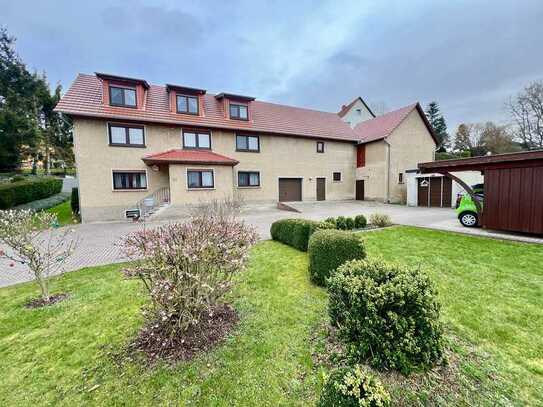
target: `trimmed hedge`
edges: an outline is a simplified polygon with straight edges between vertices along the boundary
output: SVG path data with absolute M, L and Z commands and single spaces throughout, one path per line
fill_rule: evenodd
M 332 324 L 338 327 L 338 335 L 346 343 L 349 354 L 355 359 L 367 361 L 374 367 L 386 369 L 395 369 L 407 375 L 413 371 L 429 369 L 442 358 L 444 346 L 442 325 L 439 320 L 440 307 L 434 285 L 427 275 L 418 270 L 379 260 L 354 260 L 341 265 L 328 281 L 329 303 L 329 314 Z
M 353 233 L 337 230 L 321 230 L 316 232 L 311 236 L 308 247 L 309 259 L 309 271 L 311 281 L 319 285 L 324 286 L 328 278 L 334 270 L 347 261 L 357 259 L 362 259 L 366 257 L 363 241 Z
M 361 406 L 374 407 L 386 407 L 391 405 L 391 397 L 377 377 L 359 365 L 353 367 L 341 367 L 333 370 L 326 381 L 318 402 L 316 407 L 357 407 Z
M 15 206 L 37 200 L 42 199 L 61 192 L 63 180 L 57 178 L 49 177 L 30 177 L 22 181 L 0 184 L 0 209 L 8 209 Z
M 279 241 L 302 251 L 307 251 L 308 244 L 310 236 L 319 228 L 329 228 L 324 222 L 320 222 L 303 219 L 284 219 L 274 222 L 271 227 L 270 233 L 273 240 Z

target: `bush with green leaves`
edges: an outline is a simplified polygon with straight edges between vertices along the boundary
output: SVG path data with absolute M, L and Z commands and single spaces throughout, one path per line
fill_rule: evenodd
M 346 229 L 347 230 L 353 230 L 355 227 L 355 223 L 354 219 L 350 217 L 346 217 L 345 221 Z
M 359 364 L 352 367 L 343 367 L 333 370 L 326 380 L 324 387 L 316 407 L 385 407 L 391 405 L 391 399 L 389 394 L 376 376 L 364 369 Z
M 324 222 L 331 224 L 333 224 L 335 228 L 336 226 L 336 219 L 333 217 L 329 217 L 325 219 Z
M 369 223 L 377 227 L 384 227 L 389 226 L 392 224 L 390 216 L 389 216 L 385 214 L 375 213 L 371 215 L 370 214 Z
M 336 225 L 337 229 L 342 230 L 347 230 L 347 226 L 346 219 L 344 216 L 340 216 L 336 218 Z
M 367 221 L 365 216 L 361 214 L 356 216 L 355 216 L 354 220 L 355 226 L 355 228 L 360 229 L 365 228 L 367 225 Z
M 323 228 L 327 227 L 321 222 L 303 219 L 285 219 L 274 222 L 271 227 L 270 233 L 273 240 L 279 241 L 302 251 L 307 251 L 308 244 L 310 236 L 319 228 Z
M 364 244 L 361 238 L 350 232 L 337 230 L 323 230 L 315 232 L 311 237 L 308 246 L 310 279 L 316 284 L 324 286 L 328 277 L 341 265 L 347 261 L 357 259 L 363 259 L 366 255 Z
M 440 360 L 443 354 L 443 329 L 439 320 L 440 310 L 435 287 L 427 275 L 420 270 L 378 260 L 354 260 L 341 265 L 328 281 L 329 301 L 329 314 L 333 325 L 338 327 L 338 334 L 347 345 L 349 353 L 359 360 L 367 360 L 372 366 L 385 369 L 395 369 L 405 374 L 418 370 L 425 370 Z
M 71 209 L 73 214 L 77 216 L 77 214 L 78 216 L 80 211 L 79 204 L 79 195 L 78 188 L 74 187 L 76 188 L 72 188 L 71 195 Z
M 25 177 L 25 179 L 23 180 L 10 183 L 4 183 L 0 184 L 0 209 L 7 209 L 18 205 L 45 198 L 61 192 L 62 186 L 62 180 L 57 178 L 49 177 Z

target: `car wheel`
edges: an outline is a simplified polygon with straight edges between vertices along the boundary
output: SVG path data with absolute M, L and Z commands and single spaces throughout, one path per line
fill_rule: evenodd
M 463 226 L 468 227 L 474 227 L 478 225 L 478 217 L 476 213 L 472 212 L 463 212 L 459 217 L 460 222 Z

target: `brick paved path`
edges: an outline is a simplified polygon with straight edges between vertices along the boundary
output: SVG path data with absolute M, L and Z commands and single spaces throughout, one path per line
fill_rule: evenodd
M 349 201 L 342 201 L 336 202 L 329 201 L 321 203 L 313 203 L 309 202 L 298 205 L 303 213 L 280 211 L 271 206 L 252 207 L 246 209 L 242 217 L 246 222 L 254 226 L 262 239 L 269 239 L 269 228 L 272 222 L 282 218 L 301 217 L 309 219 L 323 219 L 329 216 L 351 216 L 362 213 L 367 216 L 376 212 L 389 214 L 393 222 L 398 224 L 411 225 L 498 238 L 525 241 L 536 243 L 543 243 L 543 239 L 527 236 L 498 233 L 476 228 L 465 228 L 460 225 L 453 210 L 440 208 L 414 208 L 397 205 L 387 205 L 371 202 Z M 80 239 L 78 247 L 65 266 L 67 271 L 76 270 L 83 267 L 115 263 L 125 261 L 121 256 L 120 250 L 116 245 L 121 237 L 143 227 L 142 223 L 115 222 L 117 223 L 103 223 L 85 224 L 72 226 L 75 230 Z M 0 260 L 0 287 L 32 280 L 31 276 L 24 266 L 9 267 L 9 262 L 5 260 Z M 154 227 L 171 221 L 171 219 L 164 219 L 159 221 L 149 222 L 145 227 Z M 172 211 L 173 217 L 179 215 Z

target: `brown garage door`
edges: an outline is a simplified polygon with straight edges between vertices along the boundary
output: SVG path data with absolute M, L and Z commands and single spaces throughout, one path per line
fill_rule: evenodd
M 295 178 L 279 178 L 279 201 L 283 201 L 287 202 L 292 201 L 302 201 L 302 180 Z
M 452 182 L 450 178 L 446 177 L 430 177 L 426 178 L 418 178 L 418 206 L 447 207 L 451 207 Z

